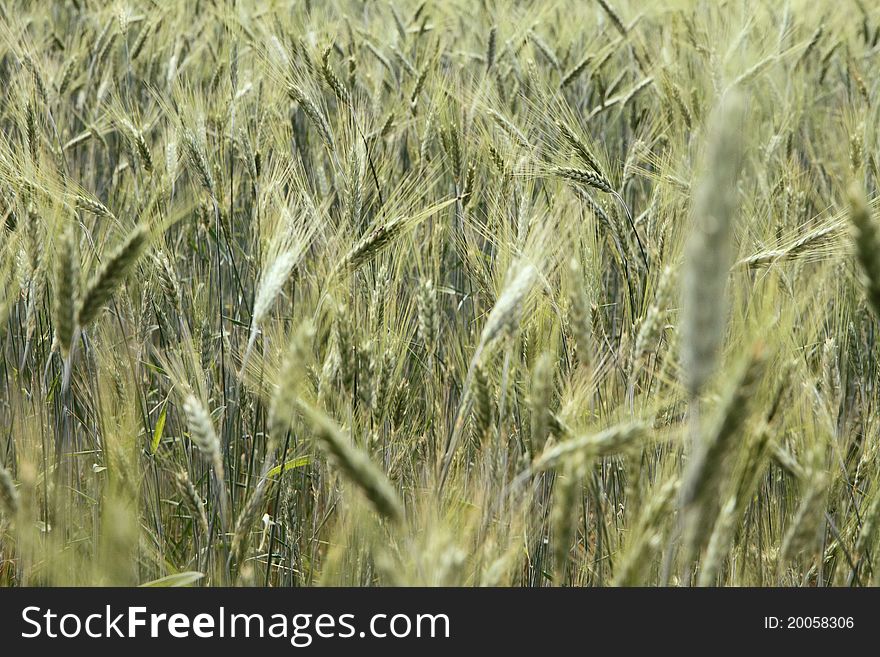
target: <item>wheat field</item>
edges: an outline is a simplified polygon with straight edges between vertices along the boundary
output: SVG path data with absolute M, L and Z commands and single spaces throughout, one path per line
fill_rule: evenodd
M 877 221 L 880 11 L 869 2 L 630 0 L 536 1 L 464 0 L 185 2 L 76 0 L 60 4 L 0 1 L 0 585 L 477 586 L 863 586 L 880 584 L 877 323 L 880 316 L 880 235 Z

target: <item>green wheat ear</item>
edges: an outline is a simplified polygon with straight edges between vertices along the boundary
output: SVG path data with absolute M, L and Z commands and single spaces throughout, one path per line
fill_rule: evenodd
M 880 234 L 865 198 L 864 190 L 855 182 L 849 189 L 849 219 L 852 227 L 853 239 L 856 255 L 862 274 L 861 278 L 868 304 L 875 316 L 880 320 Z
M 19 495 L 11 475 L 3 466 L 0 466 L 0 511 L 12 520 L 17 513 L 19 508 Z
M 67 359 L 71 350 L 77 326 L 77 299 L 79 288 L 79 258 L 72 221 L 62 232 L 55 256 L 55 283 L 53 312 L 55 325 L 55 338 L 63 358 Z
M 77 324 L 81 327 L 85 328 L 92 324 L 105 304 L 111 300 L 116 291 L 131 271 L 148 244 L 149 238 L 149 231 L 146 225 L 140 225 L 127 236 L 125 240 L 110 253 L 90 280 L 84 291 L 77 312 Z
M 742 156 L 741 134 L 737 128 L 743 114 L 742 98 L 730 92 L 722 101 L 713 118 L 706 159 L 706 172 L 697 189 L 692 215 L 694 224 L 685 248 L 685 262 L 682 277 L 681 317 L 682 359 L 686 386 L 692 397 L 697 397 L 716 367 L 718 353 L 724 338 L 727 308 L 727 286 L 738 197 L 737 182 L 739 178 Z
M 377 512 L 394 522 L 403 520 L 403 505 L 398 494 L 389 480 L 365 452 L 353 444 L 350 439 L 333 421 L 320 411 L 304 403 L 298 403 L 300 410 L 308 421 L 317 439 L 319 447 L 329 456 L 336 467 L 355 484 L 360 487 Z

